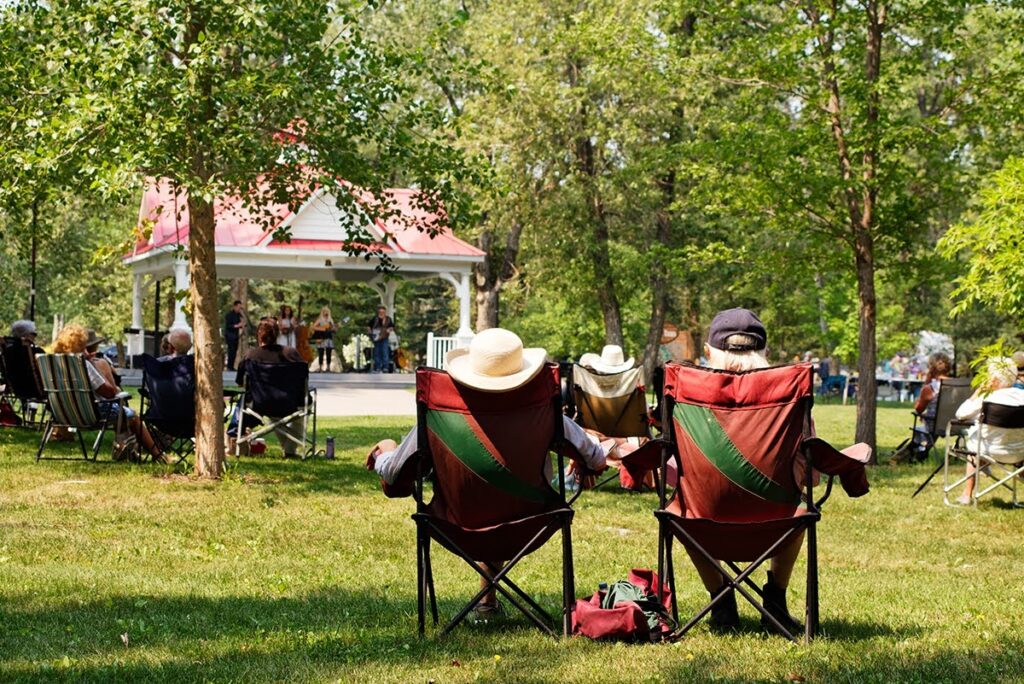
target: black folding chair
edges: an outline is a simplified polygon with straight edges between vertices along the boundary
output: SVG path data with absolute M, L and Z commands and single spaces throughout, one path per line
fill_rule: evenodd
M 917 430 L 919 420 L 929 431 L 927 437 L 929 442 L 925 458 L 930 454 L 939 437 L 947 437 L 947 446 L 949 446 L 949 438 L 962 433 L 970 424 L 959 423 L 954 419 L 957 408 L 970 397 L 972 391 L 970 378 L 946 378 L 941 380 L 938 396 L 935 419 L 930 426 L 915 411 L 913 432 Z M 944 458 L 922 483 L 917 488 L 911 496 L 912 499 L 925 488 L 928 484 L 943 468 L 945 462 Z
M 145 353 L 142 357 L 143 376 L 140 390 L 142 419 L 150 429 L 154 439 L 160 441 L 165 454 L 169 452 L 177 456 L 176 464 L 185 462 L 195 449 L 194 443 L 196 418 L 195 399 L 195 365 L 194 356 L 186 355 L 162 360 Z
M 309 388 L 309 368 L 304 362 L 288 362 L 269 364 L 245 360 L 244 384 L 241 398 L 235 452 L 236 458 L 241 452 L 241 445 L 246 444 L 271 432 L 277 431 L 295 445 L 296 451 L 285 449 L 286 453 L 299 453 L 304 460 L 317 455 L 317 429 L 316 388 Z M 301 422 L 301 436 L 296 436 L 289 427 L 294 422 Z
M 24 427 L 42 428 L 46 414 L 46 393 L 43 387 L 38 364 L 34 356 L 44 351 L 33 345 L 26 345 L 19 339 L 12 337 L 3 337 L 2 359 L 4 394 L 17 408 L 17 412 Z

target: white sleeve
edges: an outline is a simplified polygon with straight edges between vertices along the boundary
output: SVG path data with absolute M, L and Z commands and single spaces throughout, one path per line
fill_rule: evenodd
M 592 441 L 587 433 L 576 423 L 567 416 L 563 416 L 563 431 L 565 439 L 579 452 L 588 468 L 592 470 L 602 470 L 606 465 L 606 459 L 607 453 L 598 442 Z
M 93 390 L 97 390 L 104 385 L 107 384 L 106 380 L 100 372 L 95 367 L 91 362 L 86 361 L 85 364 L 89 378 L 90 384 Z
M 982 398 L 979 396 L 973 396 L 961 404 L 962 405 L 956 410 L 955 419 L 963 421 L 972 421 L 977 419 L 980 415 L 982 407 Z
M 394 484 L 402 468 L 411 456 L 418 450 L 417 435 L 417 428 L 414 426 L 405 437 L 397 449 L 382 453 L 376 458 L 374 468 L 378 475 L 388 484 Z

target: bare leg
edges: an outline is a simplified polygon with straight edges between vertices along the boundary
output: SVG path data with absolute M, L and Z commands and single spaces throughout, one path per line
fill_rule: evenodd
M 712 594 L 717 593 L 718 589 L 722 586 L 724 580 L 720 572 L 700 554 L 694 550 L 690 550 L 690 546 L 683 544 L 706 589 Z
M 801 532 L 796 535 L 780 549 L 779 553 L 771 559 L 771 569 L 774 576 L 776 585 L 783 589 L 787 588 L 792 574 L 795 563 L 801 550 L 805 533 Z
M 973 496 L 975 485 L 975 479 L 974 475 L 976 470 L 975 462 L 968 458 L 966 468 L 966 475 L 968 478 L 965 483 L 965 486 L 963 494 L 960 499 L 963 502 L 969 502 Z
M 482 599 L 479 606 L 495 606 L 497 603 L 496 591 L 492 588 Z M 486 570 L 492 576 L 500 570 L 505 565 L 502 563 L 479 563 L 480 567 Z M 487 581 L 482 577 L 480 578 L 481 588 L 487 587 Z

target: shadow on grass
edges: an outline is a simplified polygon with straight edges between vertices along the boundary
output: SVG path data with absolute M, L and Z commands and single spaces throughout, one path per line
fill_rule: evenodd
M 431 627 L 428 613 L 427 639 L 417 639 L 415 599 L 406 594 L 396 600 L 380 593 L 333 590 L 296 597 L 183 597 L 121 596 L 110 600 L 34 608 L 32 596 L 15 596 L 0 608 L 0 679 L 11 677 L 21 681 L 53 681 L 55 672 L 75 681 L 195 681 L 216 679 L 281 681 L 314 678 L 316 669 L 388 663 L 406 665 L 441 656 L 453 648 L 461 658 L 488 657 L 495 651 L 492 637 L 535 633 L 535 628 L 513 611 L 488 624 L 462 623 L 449 638 L 437 639 L 440 629 Z M 439 605 L 442 626 L 463 604 L 453 596 Z M 550 647 L 550 640 L 540 639 L 527 642 L 538 661 Z M 560 598 L 553 594 L 536 597 L 545 608 L 557 604 Z M 127 647 L 120 636 L 127 635 Z

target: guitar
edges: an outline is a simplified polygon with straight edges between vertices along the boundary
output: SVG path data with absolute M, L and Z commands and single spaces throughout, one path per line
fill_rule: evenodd
M 295 347 L 302 359 L 307 363 L 311 363 L 316 357 L 316 352 L 309 343 L 309 327 L 302 318 L 303 297 L 300 295 L 298 302 L 296 319 L 298 322 L 295 331 Z

